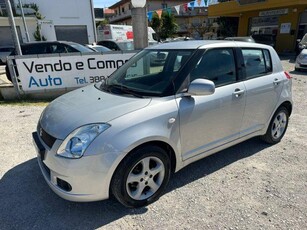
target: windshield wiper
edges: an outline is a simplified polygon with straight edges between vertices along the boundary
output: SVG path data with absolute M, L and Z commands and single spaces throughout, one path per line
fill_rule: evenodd
M 106 87 L 107 89 L 114 88 L 118 89 L 123 93 L 129 94 L 139 98 L 143 98 L 143 96 L 136 91 L 130 88 L 123 85 L 117 84 L 112 84 L 110 85 L 106 85 Z

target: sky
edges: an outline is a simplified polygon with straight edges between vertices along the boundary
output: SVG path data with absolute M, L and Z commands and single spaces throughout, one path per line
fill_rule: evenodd
M 119 2 L 119 0 L 93 0 L 94 6 L 96 8 L 103 8 L 108 7 L 116 3 L 117 2 Z

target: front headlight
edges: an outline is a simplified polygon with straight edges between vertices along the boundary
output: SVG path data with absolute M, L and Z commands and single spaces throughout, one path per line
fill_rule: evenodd
M 105 123 L 101 123 L 103 124 L 92 124 L 83 126 L 75 130 L 65 138 L 65 139 L 59 148 L 57 152 L 57 155 L 68 158 L 78 158 L 82 157 L 85 151 L 89 145 L 99 134 L 103 132 L 110 127 L 110 125 Z

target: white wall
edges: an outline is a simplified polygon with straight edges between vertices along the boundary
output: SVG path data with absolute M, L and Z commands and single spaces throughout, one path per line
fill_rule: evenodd
M 38 5 L 39 11 L 43 16 L 45 21 L 51 21 L 51 23 L 42 24 L 42 34 L 49 40 L 56 40 L 54 26 L 61 25 L 87 25 L 88 37 L 89 43 L 93 43 L 95 41 L 94 28 L 95 26 L 93 21 L 91 4 L 91 0 L 22 0 L 22 4 L 29 4 L 34 3 Z M 18 3 L 18 0 L 15 0 L 15 3 Z
M 36 27 L 36 19 L 33 17 L 27 17 L 26 20 L 29 36 L 31 41 L 35 41 L 34 37 L 33 36 L 34 31 L 35 33 Z M 21 35 L 22 39 L 20 39 L 24 42 L 27 42 L 25 30 L 23 24 L 21 17 L 15 17 L 15 22 L 16 26 L 20 28 Z M 0 27 L 3 26 L 7 27 L 11 26 L 9 24 L 8 18 L 4 17 L 0 17 Z M 2 45 L 0 40 L 0 46 Z M 7 35 L 10 36 L 12 35 Z

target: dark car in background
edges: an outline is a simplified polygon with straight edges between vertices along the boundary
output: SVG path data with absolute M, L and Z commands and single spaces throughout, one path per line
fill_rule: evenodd
M 133 41 L 127 40 L 122 41 L 108 40 L 104 40 L 97 42 L 97 45 L 105 46 L 113 51 L 121 51 L 134 50 L 134 45 Z
M 94 45 L 86 44 L 85 46 L 93 50 L 93 51 L 102 53 L 107 52 L 111 52 L 112 50 L 104 46 L 98 45 Z
M 248 36 L 243 37 L 245 36 L 241 37 L 227 37 L 223 40 L 237 41 L 250 42 L 255 43 L 255 41 L 252 37 Z
M 254 42 L 259 43 L 271 46 L 274 48 L 276 47 L 276 36 L 275 36 L 271 34 L 255 34 L 251 36 L 253 37 L 252 38 L 256 41 Z
M 62 41 L 51 41 L 53 42 L 47 41 L 49 42 L 33 42 L 29 43 L 21 44 L 21 47 L 22 55 L 44 54 L 61 53 L 70 53 L 79 52 L 83 53 L 90 52 L 94 52 L 94 51 L 87 47 L 80 44 L 74 42 Z M 17 54 L 15 50 L 11 53 L 11 55 L 15 55 Z
M 80 44 L 74 42 L 62 41 L 49 41 L 45 42 L 34 42 L 22 44 L 21 43 L 21 47 L 22 55 L 27 55 L 46 54 L 67 53 L 78 53 L 76 52 L 85 53 L 94 52 L 93 50 L 87 47 Z M 9 71 L 7 64 L 6 66 L 6 70 L 7 80 L 12 81 L 10 72 Z M 15 49 L 13 49 L 9 56 L 13 56 L 18 54 L 17 53 Z

